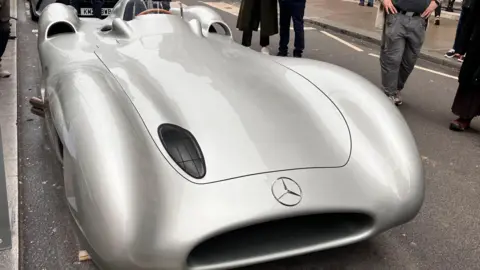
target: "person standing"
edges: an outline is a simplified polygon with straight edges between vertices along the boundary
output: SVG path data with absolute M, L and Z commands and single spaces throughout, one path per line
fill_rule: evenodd
M 441 14 L 442 4 L 440 1 L 439 4 L 437 8 L 435 10 L 435 14 L 434 12 L 435 18 L 435 25 L 440 25 L 440 20 Z
M 468 44 L 468 39 L 466 44 L 461 42 L 463 33 L 464 25 L 465 22 L 469 16 L 470 12 L 470 8 L 472 5 L 474 0 L 463 0 L 462 4 L 462 8 L 459 19 L 457 27 L 456 34 L 454 41 L 453 48 L 445 53 L 445 57 L 450 58 L 457 58 L 459 62 L 463 62 L 465 53 L 467 49 L 466 45 Z
M 242 0 L 236 25 L 239 30 L 243 32 L 242 41 L 242 45 L 249 48 L 251 45 L 252 35 L 253 31 L 258 31 L 260 25 L 260 38 L 261 52 L 265 54 L 269 54 L 269 50 L 268 48 L 270 41 L 270 36 L 274 35 L 278 33 L 278 25 L 277 4 L 276 0 Z
M 368 0 L 368 2 L 367 6 L 369 7 L 373 7 L 374 5 L 374 0 Z M 364 2 L 366 1 L 364 0 L 360 0 L 360 1 L 359 5 L 361 6 L 365 6 Z
M 305 47 L 304 28 L 304 15 L 306 3 L 306 0 L 279 0 L 280 14 L 280 38 L 278 56 L 288 56 L 288 45 L 290 38 L 290 23 L 293 19 L 293 24 L 295 35 L 293 56 L 296 57 L 301 58 Z
M 5 78 L 10 77 L 11 73 L 4 69 L 3 70 L 1 59 L 6 49 L 8 42 L 10 34 L 10 0 L 0 0 L 0 78 Z
M 454 131 L 463 131 L 470 128 L 470 124 L 473 118 L 480 115 L 480 15 L 480 4 L 476 0 L 471 7 L 470 14 L 474 14 L 477 16 L 468 16 L 464 26 L 464 32 L 461 36 L 459 42 L 468 46 L 467 53 L 459 74 L 459 85 L 451 109 L 454 114 L 458 116 L 458 118 L 450 123 L 450 129 Z
M 425 35 L 428 22 L 428 18 L 431 14 L 437 8 L 439 4 L 438 0 L 396 0 L 394 5 L 391 0 L 383 0 L 382 6 L 385 12 L 380 57 L 382 86 L 385 93 L 396 106 L 403 104 L 400 94 L 416 63 L 425 39 Z

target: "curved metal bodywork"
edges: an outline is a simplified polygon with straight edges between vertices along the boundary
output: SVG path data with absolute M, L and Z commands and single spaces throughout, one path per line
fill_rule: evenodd
M 248 265 L 346 245 L 363 240 L 413 219 L 421 207 L 424 197 L 424 183 L 422 163 L 413 137 L 401 114 L 374 85 L 358 75 L 337 66 L 313 60 L 281 58 L 263 55 L 235 43 L 228 27 L 213 10 L 200 6 L 172 9 L 173 15 L 144 15 L 124 21 L 128 0 L 118 2 L 111 16 L 104 20 L 84 21 L 78 18 L 73 9 L 61 4 L 50 4 L 40 16 L 38 48 L 42 67 L 42 97 L 46 105 L 46 119 L 50 137 L 63 165 L 66 193 L 71 211 L 91 256 L 100 269 L 223 269 Z M 202 178 L 190 177 L 170 156 L 158 134 L 161 124 L 172 124 L 187 130 L 195 137 L 205 160 L 206 172 Z M 212 33 L 211 25 L 220 25 L 226 33 Z

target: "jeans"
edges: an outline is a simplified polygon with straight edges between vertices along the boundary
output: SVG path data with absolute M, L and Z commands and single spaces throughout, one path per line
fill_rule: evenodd
M 375 4 L 374 3 L 374 0 L 368 0 L 368 4 L 371 5 Z M 360 0 L 360 4 L 364 4 L 365 1 L 364 0 Z
M 306 2 L 305 0 L 279 0 L 280 12 L 280 37 L 279 52 L 285 54 L 288 52 L 288 45 L 290 38 L 290 21 L 293 20 L 293 25 L 295 34 L 294 47 L 294 54 L 301 54 L 305 48 L 304 27 L 304 21 L 303 19 L 305 10 Z
M 153 8 L 158 8 L 163 9 L 169 11 L 171 9 L 170 2 L 172 1 L 158 0 L 152 0 L 153 4 Z M 148 4 L 147 7 L 148 9 Z
M 461 42 L 462 38 L 464 25 L 469 13 L 469 9 L 467 8 L 462 8 L 457 27 L 453 48 L 457 54 L 458 52 L 461 56 L 465 54 L 467 50 L 468 44 L 464 44 Z
M 93 12 L 93 16 L 97 18 L 101 18 L 102 14 L 102 8 L 104 4 L 104 1 L 102 0 L 91 0 Z M 83 1 L 81 0 L 70 0 L 70 5 L 74 7 L 77 11 L 80 16 L 80 1 Z

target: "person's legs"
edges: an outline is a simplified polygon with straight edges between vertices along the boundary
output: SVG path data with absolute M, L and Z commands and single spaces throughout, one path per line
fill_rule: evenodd
M 171 7 L 170 5 L 170 1 L 162 1 L 162 8 L 168 11 L 169 11 Z
M 446 52 L 444 56 L 448 58 L 458 57 L 462 54 L 457 53 L 461 50 L 465 52 L 462 47 L 463 47 L 463 43 L 462 45 L 460 41 L 461 40 L 462 28 L 468 13 L 468 9 L 462 8 L 457 25 L 456 32 L 452 49 Z
M 279 32 L 280 36 L 279 47 L 278 55 L 281 56 L 287 56 L 288 54 L 288 45 L 290 37 L 290 30 L 291 12 L 291 8 L 287 1 L 279 0 L 280 14 L 280 27 Z
M 99 18 L 103 17 L 102 16 L 102 9 L 104 2 L 103 0 L 91 0 L 92 2 L 93 13 L 94 17 Z
M 252 30 L 245 30 L 247 31 L 243 31 L 242 40 L 242 45 L 246 47 L 250 47 L 251 45 L 252 35 L 252 33 L 253 35 Z
M 404 15 L 398 14 L 392 14 L 386 16 L 384 28 L 384 32 L 382 38 L 382 43 L 380 56 L 382 87 L 386 95 L 393 98 L 397 94 L 399 71 L 402 59 L 404 53 L 405 43 L 403 27 L 401 20 Z
M 260 36 L 260 43 L 261 47 L 265 47 L 269 46 L 269 37 L 268 35 L 264 35 L 261 31 Z
M 440 2 L 440 4 L 435 10 L 435 25 L 440 25 L 440 21 L 441 11 L 442 6 L 441 3 L 443 2 Z
M 455 1 L 456 0 L 449 0 L 446 8 L 446 11 L 451 12 L 455 11 L 453 9 L 453 8 Z
M 369 7 L 373 7 L 374 5 L 374 0 L 368 0 L 368 2 L 367 6 Z
M 292 6 L 291 13 L 292 11 L 292 17 L 295 35 L 295 39 L 294 44 L 295 48 L 293 53 L 294 57 L 302 57 L 302 55 L 305 45 L 304 39 L 305 41 L 304 34 L 304 18 L 303 20 L 304 15 L 306 2 L 304 1 L 296 1 Z
M 8 43 L 10 32 L 10 27 L 9 22 L 0 22 L 0 78 L 5 78 L 10 76 L 11 75 L 8 71 L 3 69 L 1 59 L 5 51 L 6 47 Z
M 406 32 L 406 44 L 399 72 L 399 76 L 397 88 L 399 91 L 403 90 L 405 84 L 409 76 L 413 70 L 420 53 L 422 47 L 425 39 L 426 25 L 425 19 L 423 19 L 420 17 L 412 17 L 407 31 Z
M 464 24 L 467 19 L 469 15 L 469 9 L 462 9 L 459 20 L 456 33 L 453 49 L 460 55 L 464 55 L 466 53 L 468 44 L 469 43 L 465 44 L 461 42 L 463 33 Z

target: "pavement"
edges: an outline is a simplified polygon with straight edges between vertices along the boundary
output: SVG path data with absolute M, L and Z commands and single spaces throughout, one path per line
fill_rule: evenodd
M 332 30 L 339 32 L 380 45 L 381 35 L 381 31 L 375 28 L 375 22 L 378 4 L 376 3 L 374 8 L 370 7 L 362 7 L 358 5 L 358 1 L 352 0 L 308 0 L 306 10 L 305 21 Z M 457 60 L 448 59 L 444 57 L 445 52 L 452 48 L 459 16 L 459 12 L 447 12 L 442 10 L 441 15 L 440 26 L 433 25 L 434 16 L 430 16 L 430 23 L 426 34 L 426 38 L 422 50 L 421 57 L 432 62 L 459 69 L 461 65 Z
M 446 269 L 478 269 L 480 264 L 480 178 L 480 122 L 477 118 L 472 124 L 473 130 L 457 134 L 448 129 L 449 121 L 455 118 L 450 109 L 458 85 L 456 77 L 458 73 L 455 69 L 420 59 L 416 68 L 409 79 L 403 94 L 404 104 L 399 109 L 407 121 L 415 137 L 424 162 L 426 181 L 426 199 L 421 211 L 413 221 L 388 231 L 367 241 L 345 247 L 243 268 L 244 270 L 363 269 L 367 270 L 380 269 Z M 65 199 L 60 165 L 56 161 L 46 138 L 43 120 L 30 113 L 28 101 L 30 97 L 39 95 L 39 81 L 40 73 L 36 42 L 37 24 L 29 20 L 28 5 L 22 0 L 18 0 L 17 51 L 17 71 L 18 85 L 7 84 L 13 80 L 0 80 L 0 90 L 8 89 L 8 93 L 17 93 L 18 143 L 18 159 L 20 230 L 20 267 L 25 270 L 88 269 L 96 269 L 92 263 L 78 263 L 79 245 Z M 375 84 L 380 86 L 379 47 L 371 43 L 315 25 L 306 29 L 306 48 L 304 57 L 332 63 L 354 71 Z M 231 2 L 184 0 L 185 5 L 207 5 L 217 10 L 231 28 L 236 42 L 241 42 L 241 33 L 235 29 L 238 7 Z M 272 54 L 276 52 L 279 36 L 273 36 L 270 47 Z M 260 51 L 258 33 L 255 32 L 252 49 Z M 1 91 L 0 102 L 7 99 Z
M 9 231 L 2 231 L 0 238 L 0 245 L 2 249 L 0 252 L 0 270 L 17 270 L 19 266 L 19 216 L 18 205 L 19 201 L 18 194 L 18 166 L 17 123 L 17 75 L 16 71 L 17 67 L 16 61 L 17 53 L 16 54 L 17 44 L 15 38 L 8 41 L 6 50 L 2 58 L 2 65 L 4 69 L 8 70 L 13 74 L 8 78 L 0 79 L 0 124 L 3 153 L 4 171 L 0 172 L 5 174 L 5 183 L 2 183 L 2 189 L 6 188 L 8 207 L 8 217 L 10 228 L 10 233 L 2 234 Z M 17 10 L 17 0 L 10 0 L 11 14 L 16 14 Z M 16 22 L 12 19 L 12 35 L 14 36 L 16 32 Z M 11 241 L 11 245 L 5 246 L 3 245 Z M 2 215 L 4 213 L 2 208 Z M 9 237 L 9 239 L 4 238 Z

